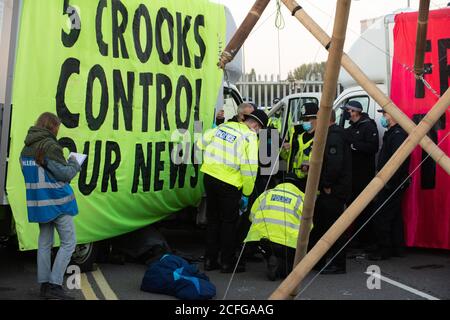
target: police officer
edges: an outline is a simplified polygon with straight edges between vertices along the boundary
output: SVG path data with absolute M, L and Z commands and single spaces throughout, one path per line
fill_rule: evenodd
M 369 260 L 382 260 L 390 258 L 392 256 L 402 256 L 402 249 L 404 245 L 403 220 L 401 206 L 402 198 L 405 191 L 409 185 L 409 181 L 405 181 L 409 175 L 408 172 L 410 158 L 409 160 L 409 156 L 377 196 L 375 203 L 377 208 L 381 208 L 374 218 L 373 224 L 376 238 L 377 250 L 369 255 Z M 407 133 L 400 127 L 390 115 L 382 110 L 378 110 L 384 114 L 381 120 L 381 125 L 387 129 L 383 137 L 383 143 L 378 160 L 377 169 L 381 170 L 397 150 L 408 137 Z
M 316 201 L 315 212 L 313 221 L 314 227 L 311 232 L 309 246 L 313 247 L 326 231 L 330 228 L 343 212 L 347 201 L 351 198 L 351 186 L 352 162 L 351 151 L 346 139 L 346 134 L 343 128 L 335 124 L 336 118 L 336 113 L 332 111 L 330 124 L 328 133 L 319 185 L 319 195 Z M 346 253 L 344 248 L 329 264 L 322 272 L 322 274 L 341 274 L 346 272 Z M 327 255 L 315 266 L 321 270 L 329 258 L 330 259 L 342 248 L 345 243 L 345 236 L 341 236 L 327 253 Z
M 314 135 L 317 119 L 318 107 L 317 103 L 310 102 L 303 105 L 303 110 L 301 120 L 303 121 L 301 126 L 296 126 L 293 133 L 291 134 L 289 143 L 284 143 L 282 152 L 280 154 L 283 159 L 287 160 L 287 172 L 293 172 L 299 179 L 299 185 L 301 190 L 305 192 L 307 177 L 308 173 Z
M 198 142 L 199 148 L 204 151 L 203 164 L 200 171 L 204 173 L 204 184 L 207 196 L 207 229 L 205 263 L 204 269 L 208 271 L 221 268 L 222 273 L 232 273 L 235 261 L 235 252 L 236 226 L 239 215 L 239 210 L 245 211 L 248 203 L 248 198 L 253 190 L 258 168 L 258 131 L 267 126 L 268 116 L 261 110 L 255 110 L 250 115 L 245 115 L 244 122 L 228 122 L 206 132 L 202 140 Z M 219 251 L 221 255 L 221 266 L 218 262 Z M 237 269 L 238 272 L 245 271 Z
M 370 118 L 368 114 L 363 112 L 363 108 L 360 102 L 351 99 L 343 108 L 349 112 L 350 122 L 350 127 L 346 129 L 348 139 L 350 144 L 352 155 L 352 196 L 349 204 L 355 200 L 375 176 L 375 158 L 379 148 L 379 138 L 377 126 L 374 120 Z M 367 227 L 362 231 L 358 238 L 361 243 L 365 246 L 369 246 L 373 236 L 371 230 Z M 354 227 L 358 230 L 368 218 L 372 210 L 369 205 L 356 220 Z
M 245 242 L 251 243 L 258 242 L 267 264 L 267 275 L 269 279 L 273 281 L 279 278 L 284 278 L 291 272 L 297 243 L 300 221 L 302 213 L 304 193 L 295 185 L 299 182 L 297 178 L 292 172 L 286 177 L 285 182 L 278 185 L 273 189 L 268 190 L 259 196 L 253 205 L 251 209 L 250 219 L 252 223 Z

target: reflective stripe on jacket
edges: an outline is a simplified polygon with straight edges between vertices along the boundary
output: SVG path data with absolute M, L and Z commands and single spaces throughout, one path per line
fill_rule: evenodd
M 62 214 L 66 214 L 74 216 L 78 213 L 78 209 L 74 193 L 69 183 L 58 181 L 54 178 L 52 174 L 36 163 L 33 157 L 20 157 L 23 175 L 25 179 L 28 216 L 29 222 L 44 223 L 50 222 Z
M 203 164 L 201 168 L 201 172 L 241 189 L 244 195 L 248 196 L 252 193 L 257 174 L 258 166 L 258 139 L 256 133 L 249 129 L 247 125 L 243 123 L 233 122 L 228 122 L 216 128 L 207 131 L 198 143 L 198 147 L 204 151 L 203 158 Z
M 304 194 L 297 187 L 290 183 L 283 183 L 276 186 L 276 188 L 269 190 L 259 196 L 253 205 L 251 209 L 250 219 L 252 222 L 249 232 L 244 242 L 254 241 L 258 241 L 263 238 L 268 238 L 270 241 L 296 249 L 299 227 L 302 214 Z

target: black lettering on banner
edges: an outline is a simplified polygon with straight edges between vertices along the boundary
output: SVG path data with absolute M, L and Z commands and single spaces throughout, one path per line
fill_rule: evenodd
M 150 58 L 153 46 L 153 40 L 151 20 L 147 7 L 141 4 L 135 13 L 133 23 L 133 34 L 135 49 L 138 58 L 142 63 L 146 63 Z M 141 18 L 144 18 L 146 30 L 146 44 L 145 49 L 143 51 L 140 37 L 141 31 Z
M 421 99 L 425 97 L 425 86 L 422 80 L 416 78 L 415 97 L 417 99 Z M 432 72 L 432 64 L 430 63 L 424 63 L 424 70 L 423 77 L 425 77 L 425 75 L 433 73 Z M 430 39 L 429 41 L 428 39 L 426 42 L 425 50 L 425 54 L 427 52 L 431 52 L 432 48 Z
M 195 101 L 194 114 L 194 121 L 200 121 L 200 107 L 201 97 L 202 83 L 202 79 L 197 79 L 196 82 L 196 87 L 195 91 L 196 97 Z
M 152 144 L 150 141 L 147 145 L 147 156 L 146 160 L 145 158 L 143 150 L 141 143 L 136 145 L 135 156 L 135 163 L 133 181 L 132 189 L 132 193 L 137 193 L 140 182 L 139 176 L 142 175 L 142 186 L 143 192 L 149 192 L 150 190 L 151 175 L 152 157 Z
M 88 77 L 86 92 L 86 119 L 90 130 L 95 131 L 99 129 L 103 124 L 106 118 L 107 113 L 108 109 L 109 101 L 108 87 L 105 73 L 103 69 L 100 65 L 95 65 L 90 71 Z M 96 118 L 93 114 L 93 87 L 95 80 L 99 81 L 101 88 L 101 93 L 100 108 L 98 116 Z
M 440 95 L 443 95 L 445 93 L 449 86 L 450 69 L 450 65 L 448 63 L 448 51 L 450 48 L 450 38 L 445 38 L 447 39 L 442 39 L 438 40 L 438 48 L 440 79 Z
M 101 153 L 102 141 L 96 141 L 95 143 L 94 158 L 90 152 L 90 143 L 89 141 L 85 143 L 83 153 L 88 155 L 81 168 L 80 176 L 78 182 L 78 187 L 81 193 L 86 196 L 91 194 L 95 189 L 97 185 L 99 174 L 100 165 L 101 157 Z M 93 166 L 91 179 L 89 183 L 87 183 L 87 167 L 89 162 L 92 157 L 94 162 Z
M 198 148 L 195 143 L 192 144 L 191 157 L 191 162 L 194 169 L 194 176 L 191 176 L 190 179 L 190 184 L 191 188 L 195 188 L 197 186 L 199 178 L 199 166 L 196 159 L 195 158 L 196 152 L 199 152 Z
M 167 112 L 167 106 L 172 96 L 172 85 L 171 81 L 169 77 L 163 74 L 156 74 L 156 91 L 157 95 L 156 102 L 156 112 L 155 127 L 155 131 L 157 132 L 161 131 L 161 117 L 164 121 L 164 130 L 170 131 L 170 129 Z
M 129 59 L 129 57 L 124 37 L 124 34 L 126 30 L 128 22 L 128 12 L 126 8 L 120 0 L 112 0 L 112 31 L 113 35 L 112 39 L 113 43 L 113 58 L 119 58 L 119 44 L 120 46 L 123 59 Z M 119 26 L 119 13 L 120 13 L 122 20 Z
M 155 37 L 157 51 L 158 51 L 160 62 L 166 65 L 170 64 L 173 60 L 174 40 L 174 22 L 173 17 L 166 8 L 160 8 L 157 14 L 156 23 L 156 39 Z M 162 32 L 163 32 L 163 22 L 167 22 L 167 30 L 170 43 L 170 48 L 166 53 L 164 50 L 164 44 Z
M 177 29 L 178 51 L 178 55 L 177 57 L 178 65 L 182 66 L 184 61 L 184 66 L 190 69 L 191 65 L 191 60 L 190 56 L 189 47 L 187 43 L 187 37 L 189 32 L 191 28 L 191 24 L 192 16 L 186 16 L 184 20 L 184 25 L 182 19 L 182 14 L 177 11 L 176 17 L 177 15 Z
M 77 148 L 75 143 L 72 139 L 67 137 L 63 137 L 58 140 L 58 142 L 64 150 L 64 148 L 66 148 L 70 151 L 68 152 L 77 152 Z
M 105 0 L 99 0 L 99 1 L 96 14 L 96 38 L 99 49 L 100 54 L 104 56 L 108 56 L 108 45 L 103 41 L 102 26 L 102 21 L 104 9 L 107 8 L 107 1 Z
M 140 84 L 143 88 L 143 93 L 142 114 L 142 132 L 148 132 L 148 120 L 149 98 L 149 87 L 153 85 L 153 74 L 151 73 L 141 73 L 140 76 Z
M 106 153 L 103 174 L 101 192 L 107 192 L 108 190 L 109 181 L 111 181 L 111 191 L 116 192 L 118 191 L 116 175 L 116 171 L 120 164 L 121 160 L 121 154 L 119 145 L 115 142 L 111 141 L 106 141 Z M 112 153 L 114 153 L 115 157 L 112 163 Z
M 195 20 L 194 25 L 194 32 L 195 40 L 197 43 L 199 47 L 200 52 L 200 56 L 195 55 L 195 68 L 197 69 L 201 69 L 205 57 L 206 51 L 206 45 L 200 33 L 200 27 L 205 27 L 205 20 L 203 15 L 198 15 Z
M 166 150 L 165 149 L 165 142 L 157 142 L 155 145 L 155 164 L 154 185 L 154 190 L 155 192 L 163 190 L 164 184 L 164 180 L 160 180 L 160 173 L 164 171 L 164 161 L 161 161 L 161 153 Z
M 125 94 L 125 90 L 120 70 L 113 70 L 114 94 L 114 111 L 113 130 L 119 130 L 119 101 L 121 102 L 125 125 L 125 129 L 128 131 L 132 131 L 132 122 L 134 89 L 135 77 L 134 72 L 127 72 L 127 84 L 128 92 L 129 93 Z
M 192 107 L 192 87 L 190 84 L 188 79 L 183 75 L 179 78 L 176 90 L 176 110 L 175 114 L 176 120 L 176 124 L 178 129 L 188 129 L 191 115 Z M 182 121 L 181 116 L 181 99 L 183 88 L 186 96 L 186 117 L 185 121 Z
M 71 20 L 71 28 L 70 33 L 66 33 L 63 29 L 61 35 L 61 40 L 64 46 L 68 48 L 73 47 L 77 41 L 79 37 L 81 30 L 81 22 L 80 17 L 76 9 L 69 5 L 69 0 L 64 0 L 63 15 L 68 15 Z
M 436 162 L 430 157 L 427 158 L 428 154 L 422 149 L 422 161 L 425 160 L 421 166 L 421 188 L 425 190 L 435 189 L 436 185 Z M 427 134 L 432 141 L 437 144 L 438 142 L 438 130 L 445 130 L 446 124 L 446 116 L 444 113 L 443 115 Z M 413 116 L 413 120 L 417 125 L 427 114 L 417 114 Z
M 56 99 L 56 109 L 58 117 L 60 118 L 63 125 L 68 128 L 74 128 L 78 127 L 80 114 L 78 113 L 75 114 L 70 112 L 65 102 L 65 94 L 68 81 L 71 75 L 80 73 L 80 61 L 74 58 L 69 58 L 62 64 L 60 76 L 57 88 Z
M 175 186 L 177 178 L 178 176 L 178 187 L 183 188 L 185 183 L 185 179 L 187 166 L 186 156 L 189 156 L 189 154 L 185 155 L 184 152 L 184 148 L 189 148 L 189 144 L 181 144 L 170 142 L 169 144 L 170 164 L 170 189 L 173 189 Z M 182 160 L 180 164 L 173 163 L 173 154 L 174 148 L 176 148 L 177 156 Z

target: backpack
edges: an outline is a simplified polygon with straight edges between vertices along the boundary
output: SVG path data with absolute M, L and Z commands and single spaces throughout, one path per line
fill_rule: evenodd
M 204 274 L 199 272 L 198 267 L 189 263 L 185 260 L 175 255 L 167 254 L 157 261 L 149 265 L 141 284 L 141 290 L 147 292 L 171 295 L 183 300 L 203 300 L 212 299 L 216 294 L 216 287 L 210 282 L 208 277 Z

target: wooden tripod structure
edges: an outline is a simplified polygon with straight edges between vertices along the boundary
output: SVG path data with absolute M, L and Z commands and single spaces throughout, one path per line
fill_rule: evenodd
M 416 49 L 415 56 L 414 71 L 418 77 L 422 76 L 424 73 L 424 60 L 426 45 L 426 40 L 428 20 L 429 8 L 430 4 L 430 0 L 420 0 L 419 10 L 418 21 L 416 43 Z
M 303 202 L 302 221 L 300 225 L 297 247 L 294 263 L 294 267 L 301 261 L 306 254 L 308 245 L 312 222 L 313 218 L 317 192 L 319 185 L 324 153 L 333 105 L 341 63 L 350 9 L 351 1 L 347 0 L 337 0 L 336 13 L 334 28 L 332 38 L 329 47 L 329 55 L 325 71 L 323 92 L 321 97 L 320 106 L 317 118 L 317 124 L 314 136 L 314 148 L 311 156 L 306 187 L 305 198 Z
M 326 140 L 327 127 L 324 131 L 323 124 L 329 118 L 330 110 L 319 111 L 318 120 L 323 117 L 319 127 L 322 132 L 316 132 L 314 144 L 315 150 L 312 154 L 318 153 L 311 165 L 308 177 L 308 185 L 304 202 L 309 205 L 304 208 L 296 256 L 296 260 L 301 260 L 292 272 L 272 295 L 269 299 L 288 299 L 297 295 L 298 286 L 304 278 L 331 247 L 335 242 L 385 185 L 413 150 L 420 143 L 421 147 L 450 175 L 450 158 L 435 144 L 426 135 L 431 128 L 446 111 L 450 101 L 450 90 L 446 91 L 436 104 L 417 126 L 377 87 L 345 53 L 343 55 L 341 50 L 342 57 L 341 64 L 346 70 L 381 107 L 394 118 L 394 119 L 409 135 L 407 139 L 371 182 L 303 259 L 301 259 L 306 251 L 309 233 L 313 215 L 314 203 L 322 161 L 323 151 Z M 331 48 L 326 71 L 330 81 L 333 77 L 335 63 L 334 59 L 339 56 L 339 49 L 335 42 L 339 42 L 340 37 L 338 24 L 346 26 L 348 17 L 345 17 L 345 1 L 340 2 L 337 11 L 336 21 L 332 39 L 312 20 L 295 0 L 281 0 L 290 11 L 316 38 L 327 50 Z M 243 29 L 249 34 L 248 23 L 239 27 L 237 34 Z M 326 100 L 321 106 L 327 108 L 328 103 Z M 268 0 L 257 0 L 256 3 L 264 2 Z M 246 37 L 241 37 L 242 41 L 241 46 Z M 218 63 L 223 68 L 225 64 Z

